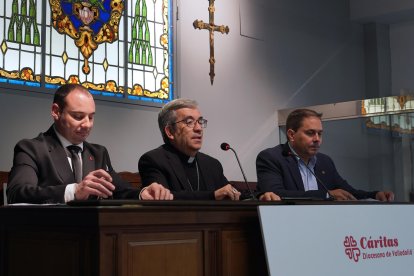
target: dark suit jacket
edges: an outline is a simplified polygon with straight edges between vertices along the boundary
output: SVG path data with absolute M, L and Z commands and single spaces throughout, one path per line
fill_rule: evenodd
M 256 166 L 258 181 L 258 189 L 262 192 L 274 192 L 282 197 L 307 197 L 326 198 L 327 191 L 318 183 L 319 190 L 311 191 L 305 191 L 304 186 L 298 166 L 298 162 L 295 156 L 289 155 L 290 149 L 287 143 L 261 151 L 257 157 L 256 162 Z M 368 192 L 355 189 L 344 180 L 339 174 L 331 158 L 325 154 L 317 153 L 317 161 L 314 170 L 316 175 L 325 186 L 330 190 L 339 188 L 347 191 L 354 195 L 357 199 L 371 198 L 375 198 L 376 192 Z
M 207 191 L 192 191 L 190 184 L 187 179 L 186 173 L 175 148 L 165 144 L 144 154 L 139 160 L 138 165 L 138 169 L 142 179 L 143 186 L 147 186 L 154 182 L 161 184 L 170 190 L 174 195 L 174 199 L 214 199 L 214 191 L 228 184 L 229 183 L 223 173 L 223 168 L 219 161 L 205 154 L 198 152 L 196 156 L 200 173 L 200 177 L 206 186 Z
M 25 202 L 30 203 L 64 203 L 64 192 L 67 184 L 75 183 L 74 176 L 69 163 L 67 159 L 67 155 L 56 134 L 52 126 L 47 132 L 38 134 L 40 135 L 33 139 L 24 139 L 17 143 L 14 150 L 14 155 L 13 166 L 9 175 L 9 181 L 7 191 L 9 203 Z M 100 145 L 84 142 L 84 149 L 82 153 L 83 172 L 83 176 L 96 169 L 103 169 L 108 171 L 113 179 L 113 183 L 116 187 L 112 197 L 116 198 L 134 198 L 138 199 L 139 190 L 130 186 L 130 184 L 122 180 L 115 172 L 112 167 L 107 149 Z

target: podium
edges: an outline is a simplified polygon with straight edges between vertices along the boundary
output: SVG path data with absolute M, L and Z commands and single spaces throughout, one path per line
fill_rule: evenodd
M 64 205 L 52 206 L 29 205 L 25 206 L 5 206 L 0 208 L 0 274 L 5 276 L 38 275 L 118 275 L 122 276 L 143 275 L 149 276 L 184 275 L 192 276 L 201 275 L 268 275 L 257 209 L 257 202 L 225 202 L 144 202 L 136 201 L 114 206 L 68 206 Z
M 316 204 L 308 205 L 282 206 L 258 206 L 265 243 L 265 247 L 270 275 L 294 276 L 299 275 L 314 275 L 323 276 L 327 275 L 346 276 L 351 275 L 366 276 L 411 275 L 414 269 L 414 223 L 413 219 L 414 205 L 406 203 L 352 202 L 336 202 L 320 205 Z

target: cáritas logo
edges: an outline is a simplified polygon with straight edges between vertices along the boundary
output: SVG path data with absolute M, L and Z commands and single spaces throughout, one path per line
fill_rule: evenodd
M 397 248 L 401 245 L 400 244 L 398 238 L 389 238 L 385 236 L 380 236 L 377 238 L 362 236 L 358 240 L 354 238 L 354 236 L 350 235 L 345 237 L 343 244 L 345 248 L 345 253 L 347 257 L 355 262 L 359 262 L 362 257 L 363 260 L 384 258 L 393 257 L 400 257 L 410 255 L 412 255 L 412 249 L 406 249 L 402 250 Z
M 345 249 L 345 254 L 350 258 L 348 259 L 352 259 L 356 262 L 360 261 L 359 260 L 360 253 L 360 249 L 359 249 L 356 241 L 353 236 L 346 236 L 344 242 L 343 242 Z

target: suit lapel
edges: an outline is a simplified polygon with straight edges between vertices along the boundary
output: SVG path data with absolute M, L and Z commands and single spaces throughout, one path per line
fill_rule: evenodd
M 82 173 L 84 178 L 89 172 L 94 171 L 96 167 L 95 163 L 95 159 L 90 150 L 86 142 L 84 142 L 84 148 L 82 154 Z M 109 169 L 107 168 L 103 168 L 107 170 Z
M 45 133 L 45 139 L 47 142 L 48 150 L 58 173 L 64 183 L 74 183 L 75 181 L 73 172 L 68 161 L 68 157 L 65 150 L 59 141 L 52 127 Z
M 292 177 L 297 190 L 302 191 L 304 191 L 304 186 L 300 171 L 299 172 L 298 162 L 294 156 L 290 154 L 291 150 L 288 144 L 288 142 L 286 142 L 282 147 L 282 154 L 286 160 L 291 177 Z
M 301 174 L 299 170 L 297 160 L 296 162 L 295 157 L 291 156 L 285 157 L 287 160 L 289 170 L 294 181 L 295 187 L 296 185 L 297 190 L 304 191 L 304 186 L 302 178 L 301 179 Z
M 314 171 L 316 175 L 320 181 L 318 180 L 317 181 L 318 189 L 321 190 L 325 190 L 326 188 L 322 186 L 321 187 L 320 180 L 321 181 L 324 183 L 328 183 L 326 184 L 324 185 L 329 185 L 329 182 L 326 181 L 325 176 L 326 178 L 326 174 L 325 170 L 321 169 L 320 168 L 320 162 L 319 164 L 317 160 L 314 170 Z
M 176 176 L 182 189 L 185 190 L 190 191 L 193 189 L 192 188 L 189 182 L 184 169 L 180 160 L 177 154 L 174 153 L 167 150 L 166 155 L 169 160 L 169 164 L 172 170 Z

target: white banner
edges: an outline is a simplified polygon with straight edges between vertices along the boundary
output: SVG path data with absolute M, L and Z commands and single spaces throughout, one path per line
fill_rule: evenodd
M 274 206 L 258 206 L 264 240 L 270 276 L 331 275 L 379 276 L 384 275 L 413 275 L 414 271 L 414 205 L 393 204 L 389 205 L 384 204 L 370 205 L 360 204 L 362 205 L 304 205 Z

